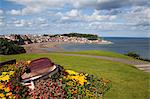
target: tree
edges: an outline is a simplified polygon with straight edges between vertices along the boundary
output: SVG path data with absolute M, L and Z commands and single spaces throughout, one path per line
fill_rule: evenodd
M 80 37 L 87 38 L 89 40 L 98 40 L 99 39 L 98 35 L 89 34 L 85 34 L 75 33 L 71 33 L 69 34 L 62 34 L 61 36 L 76 37 Z
M 6 55 L 15 54 L 26 53 L 25 49 L 24 48 L 20 46 L 15 44 L 13 41 L 9 41 L 8 39 L 0 38 L 0 54 Z

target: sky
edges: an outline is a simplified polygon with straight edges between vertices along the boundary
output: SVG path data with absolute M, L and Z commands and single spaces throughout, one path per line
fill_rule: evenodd
M 0 33 L 3 34 L 10 34 L 14 33 L 23 34 L 57 34 L 74 32 L 83 33 L 87 33 L 96 34 L 100 36 L 111 37 L 150 37 L 150 4 L 149 0 L 0 0 Z

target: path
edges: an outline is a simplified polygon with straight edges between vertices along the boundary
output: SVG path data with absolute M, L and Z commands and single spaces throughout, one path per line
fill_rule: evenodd
M 131 65 L 133 65 L 139 69 L 142 70 L 146 72 L 150 72 L 150 62 L 148 62 L 137 60 L 131 60 L 119 58 L 110 57 L 102 56 L 90 55 L 76 54 L 66 54 L 60 53 L 66 56 L 77 56 L 86 57 L 95 58 L 109 60 L 123 63 Z

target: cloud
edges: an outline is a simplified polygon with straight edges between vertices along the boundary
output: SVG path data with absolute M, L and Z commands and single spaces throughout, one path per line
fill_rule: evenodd
M 119 15 L 122 17 L 126 20 L 127 23 L 130 22 L 134 23 L 136 27 L 137 26 L 144 26 L 142 27 L 146 26 L 150 26 L 150 8 L 148 7 L 133 7 L 131 10 L 126 13 Z
M 4 21 L 0 21 L 0 27 L 1 27 L 5 26 L 5 22 Z
M 4 21 L 5 17 L 4 16 L 0 16 L 0 21 Z
M 44 28 L 42 27 L 48 27 L 50 25 L 47 23 L 43 23 L 45 24 L 41 24 L 40 27 Z
M 38 18 L 28 19 L 20 19 L 12 18 L 10 22 L 7 23 L 9 23 L 9 27 L 11 27 L 16 28 L 14 27 L 20 28 L 24 28 L 28 29 L 26 28 L 31 29 L 37 29 L 47 27 L 49 26 L 48 22 L 45 18 L 39 17 Z
M 39 23 L 45 23 L 46 21 L 46 19 L 41 17 L 38 17 L 37 20 Z
M 47 19 L 40 17 L 38 17 L 37 20 L 34 20 L 36 25 L 43 28 L 44 27 L 45 27 L 49 26 L 48 21 Z
M 75 0 L 77 1 L 71 0 L 74 7 L 78 8 L 89 7 L 95 8 L 98 9 L 107 9 L 107 10 L 119 8 L 133 6 L 150 6 L 149 0 Z
M 32 22 L 28 20 L 20 19 L 22 20 L 17 20 L 13 21 L 14 26 L 17 27 L 28 27 L 32 26 Z
M 117 18 L 116 17 L 115 15 L 102 15 L 99 10 L 94 10 L 94 12 L 90 15 L 85 14 L 81 12 L 81 11 L 76 9 L 72 9 L 72 10 L 65 13 L 58 12 L 56 15 L 62 17 L 60 18 L 62 23 L 63 20 L 63 22 L 67 22 L 65 21 L 70 22 L 68 21 L 73 22 L 80 22 L 78 21 L 82 22 L 86 22 L 99 21 L 113 20 Z
M 62 7 L 63 6 L 68 2 L 65 2 L 69 0 L 43 0 L 45 1 L 41 0 L 6 0 L 12 2 L 25 6 L 22 10 L 22 14 L 25 15 L 37 13 L 41 12 L 50 8 Z
M 101 15 L 100 12 L 101 11 L 95 10 L 94 11 L 92 14 L 93 15 L 85 16 L 85 19 L 88 21 L 98 21 L 111 20 L 115 19 L 117 17 L 114 15 Z
M 80 11 L 76 9 L 73 9 L 65 13 L 58 12 L 56 15 L 61 17 L 61 20 L 77 20 L 75 21 L 80 20 L 81 20 L 81 16 L 82 18 L 81 13 Z
M 80 11 L 76 10 L 78 9 L 74 9 L 66 13 L 67 16 L 72 17 L 76 17 L 80 16 Z
M 5 17 L 4 16 L 0 16 L 0 27 L 5 26 Z
M 0 15 L 3 15 L 4 13 L 4 11 L 0 9 Z
M 16 15 L 14 16 L 18 15 L 22 15 L 22 11 L 18 10 L 12 9 L 13 10 L 6 12 L 11 15 Z
M 131 31 L 150 31 L 150 4 L 149 0 L 7 0 L 5 1 L 9 1 L 11 7 L 12 2 L 15 6 L 8 10 L 9 9 L 4 10 L 0 10 L 0 14 L 3 18 L 5 13 L 4 11 L 7 11 L 8 17 L 15 18 L 17 18 L 11 22 L 9 18 L 0 19 L 0 24 L 1 26 L 5 24 L 6 28 L 19 29 L 35 30 L 36 31 L 41 30 L 39 31 L 45 30 L 50 31 L 48 30 L 57 31 L 60 29 L 63 30 L 59 32 L 67 31 L 90 30 L 97 31 L 106 30 L 119 31 L 117 30 L 124 31 L 128 30 Z M 15 8 L 16 5 L 23 5 L 23 6 Z M 30 15 L 27 18 L 26 15 Z
M 77 9 L 72 9 L 72 10 L 65 12 L 57 12 L 55 15 L 55 19 L 52 21 L 58 24 L 65 23 L 72 23 L 76 22 L 74 23 L 83 21 L 83 16 L 81 11 Z
M 149 0 L 6 0 L 8 1 L 16 3 L 24 6 L 25 7 L 21 10 L 22 14 L 26 15 L 29 14 L 38 13 L 44 11 L 48 9 L 57 8 L 61 8 L 65 6 L 66 5 L 70 5 L 72 9 L 74 9 L 79 8 L 77 9 L 84 8 L 91 8 L 99 10 L 103 10 L 104 9 L 108 10 L 120 8 L 126 7 L 137 6 L 150 6 L 150 4 Z

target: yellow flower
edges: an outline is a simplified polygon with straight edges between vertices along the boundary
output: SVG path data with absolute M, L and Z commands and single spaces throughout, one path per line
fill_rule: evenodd
M 105 79 L 103 79 L 104 84 L 105 86 L 108 82 L 109 84 L 109 80 Z
M 70 70 L 66 70 L 67 73 L 68 71 L 69 75 L 65 76 L 64 75 L 64 79 L 71 80 L 78 83 L 78 84 L 83 85 L 85 84 L 83 83 L 88 83 L 89 84 L 86 79 L 86 76 L 89 74 L 84 75 L 84 73 L 80 73 L 80 74 L 74 71 Z
M 70 70 L 67 70 L 65 71 L 71 75 L 77 75 L 78 73 L 74 71 Z
M 6 96 L 2 93 L 0 93 L 0 97 L 2 98 Z
M 14 71 L 10 71 L 9 74 L 9 75 L 13 75 L 14 73 Z
M 3 89 L 4 87 L 1 82 L 0 84 L 0 89 Z
M 74 89 L 73 94 L 77 94 L 78 92 L 79 91 L 75 90 Z
M 5 87 L 4 90 L 5 92 L 9 92 L 10 90 L 10 88 L 9 87 Z
M 77 75 L 68 75 L 66 79 L 69 79 L 79 83 L 81 85 L 85 85 L 83 84 L 87 82 L 87 81 L 85 76 L 83 75 L 79 75 L 81 74 Z
M 18 62 L 15 63 L 18 64 Z
M 91 92 L 88 90 L 86 90 L 86 92 Z
M 28 59 L 27 64 L 30 64 L 31 61 L 29 60 Z
M 12 96 L 12 92 L 10 92 L 5 95 L 7 96 Z
M 12 95 L 11 96 L 10 94 L 9 99 L 16 99 L 16 96 Z
M 94 96 L 91 94 L 87 94 L 87 96 L 92 97 Z M 96 98 L 95 97 L 95 99 L 96 99 Z
M 2 75 L 5 75 L 9 72 L 2 72 Z
M 1 99 L 6 99 L 6 97 L 2 97 Z
M 88 76 L 87 72 L 85 75 L 86 76 Z
M 0 80 L 5 81 L 3 82 L 7 81 L 8 82 L 10 78 L 9 75 L 4 75 L 6 76 L 0 76 Z
M 90 84 L 90 82 L 87 82 L 87 84 Z

